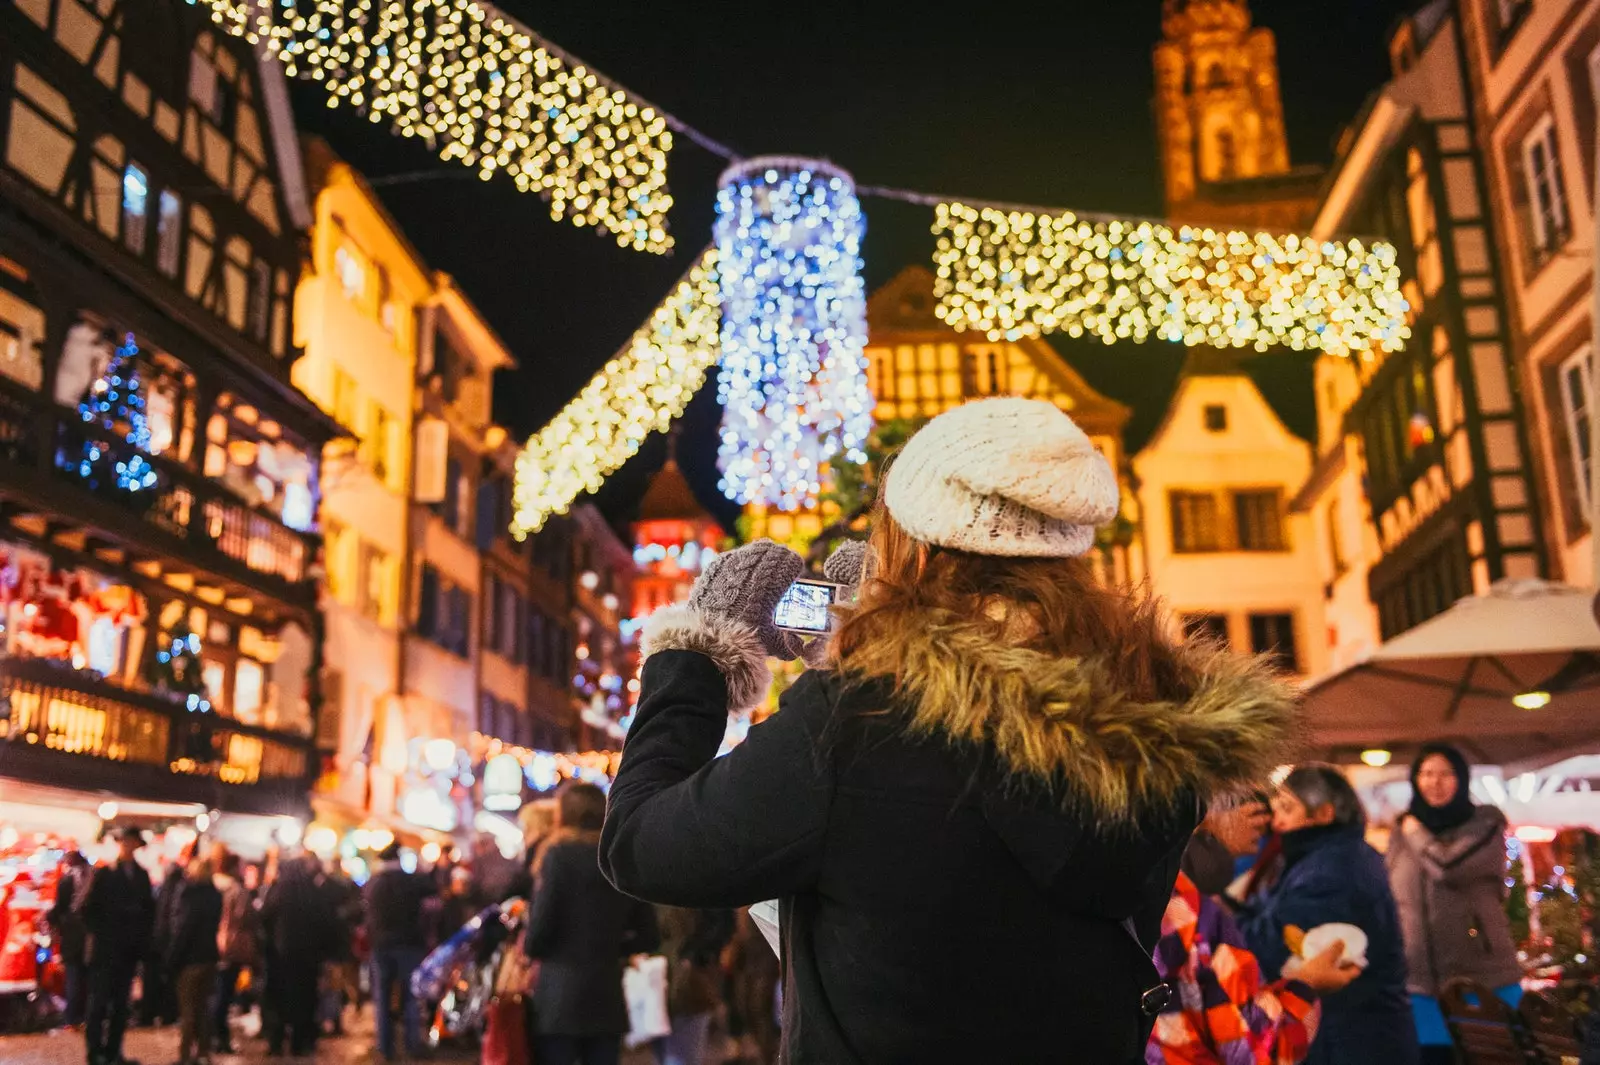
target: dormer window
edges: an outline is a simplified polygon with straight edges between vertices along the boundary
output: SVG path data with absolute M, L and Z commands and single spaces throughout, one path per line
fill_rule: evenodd
M 1228 425 L 1227 408 L 1223 404 L 1208 404 L 1203 409 L 1203 420 L 1205 429 L 1209 432 L 1216 433 L 1226 432 Z

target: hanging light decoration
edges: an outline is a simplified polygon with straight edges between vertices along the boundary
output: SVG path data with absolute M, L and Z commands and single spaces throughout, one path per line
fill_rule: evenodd
M 1320 349 L 1336 355 L 1400 349 L 1410 334 L 1394 246 L 1355 240 L 1320 242 L 1307 238 L 1217 230 L 1133 220 L 1088 220 L 1069 212 L 1049 214 L 947 202 L 936 205 L 937 316 L 957 329 L 983 331 L 992 341 L 1055 332 L 1097 337 L 1106 342 L 1155 339 L 1225 347 Z
M 520 539 L 539 530 L 552 514 L 564 513 L 579 495 L 597 489 L 605 479 L 631 457 L 650 433 L 667 429 L 699 389 L 718 355 L 719 297 L 715 250 L 708 247 L 667 297 L 610 362 L 548 424 L 526 442 L 516 462 L 512 534 Z
M 666 115 L 603 78 L 493 8 L 471 0 L 187 0 L 210 10 L 214 23 L 231 34 L 263 43 L 283 61 L 287 74 L 322 82 L 330 107 L 350 105 L 376 122 L 387 119 L 400 135 L 420 138 L 446 160 L 458 160 L 487 181 L 496 171 L 507 173 L 521 191 L 536 191 L 549 201 L 551 217 L 610 232 L 621 246 L 660 253 L 672 248 L 666 217 L 673 200 L 667 188 L 666 162 L 674 140 Z
M 860 254 L 864 220 L 851 175 L 828 163 L 804 158 L 758 157 L 732 166 L 720 177 L 715 232 L 722 292 L 721 365 L 718 388 L 723 410 L 719 459 L 724 494 L 741 503 L 760 502 L 788 511 L 817 503 L 825 463 L 842 452 L 855 462 L 865 461 L 860 448 L 871 427 L 872 402 L 865 373 L 866 316 Z

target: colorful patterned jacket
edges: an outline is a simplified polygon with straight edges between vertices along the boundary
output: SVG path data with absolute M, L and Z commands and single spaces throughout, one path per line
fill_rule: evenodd
M 1171 1004 L 1158 1016 L 1146 1053 L 1146 1065 L 1293 1065 L 1307 1056 L 1321 1013 L 1314 992 L 1296 980 L 1265 983 L 1260 969 L 1231 915 L 1213 899 L 1202 895 L 1188 877 L 1180 873 L 1163 919 L 1154 961 L 1163 978 L 1175 991 Z

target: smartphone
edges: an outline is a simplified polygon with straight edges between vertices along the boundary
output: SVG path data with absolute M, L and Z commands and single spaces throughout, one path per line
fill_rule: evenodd
M 827 581 L 802 578 L 793 583 L 781 597 L 774 611 L 773 620 L 778 629 L 805 634 L 822 634 L 828 631 L 832 622 L 830 607 L 839 600 L 840 586 Z

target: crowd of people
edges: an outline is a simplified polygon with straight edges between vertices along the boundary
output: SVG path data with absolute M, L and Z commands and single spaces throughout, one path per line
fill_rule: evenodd
M 466 865 L 416 872 L 391 845 L 362 891 L 308 858 L 285 858 L 259 883 L 217 848 L 169 871 L 157 892 L 136 860 L 138 833 L 124 834 L 119 860 L 63 887 L 61 943 L 85 945 L 67 1010 L 85 1024 L 91 1065 L 117 1065 L 135 970 L 150 1010 L 179 1022 L 185 1063 L 224 1043 L 240 971 L 260 972 L 264 1032 L 270 1052 L 304 1053 L 359 991 L 354 962 L 366 960 L 381 1055 L 419 1051 L 422 1026 L 409 975 L 485 902 L 524 895 L 530 1058 L 539 1065 L 617 1065 L 630 1021 L 622 974 L 640 955 L 665 954 L 670 1031 L 653 1044 L 661 1065 L 701 1065 L 720 1019 L 763 1064 L 1081 1060 L 1119 1065 L 1435 1065 L 1454 1060 L 1438 995 L 1451 978 L 1466 977 L 1514 1003 L 1522 975 L 1506 912 L 1506 818 L 1471 801 L 1468 762 L 1448 745 L 1424 747 L 1411 769 L 1412 802 L 1379 854 L 1358 794 L 1337 768 L 1309 762 L 1280 773 L 1300 735 L 1294 690 L 1267 664 L 1197 640 L 1177 642 L 1156 603 L 1102 583 L 1084 557 L 1120 505 L 1116 479 L 1090 440 L 1053 404 L 998 398 L 966 404 L 936 417 L 910 439 L 886 476 L 869 543 L 825 567 L 846 592 L 838 630 L 812 643 L 774 625 L 774 606 L 804 565 L 793 551 L 765 540 L 720 555 L 698 578 L 687 605 L 658 610 L 644 627 L 641 701 L 609 797 L 595 785 L 568 781 L 522 860 L 504 858 L 487 838 Z M 727 717 L 765 697 L 774 656 L 815 666 L 785 691 L 780 711 L 719 758 Z M 772 903 L 781 914 L 771 930 L 750 909 Z
M 221 844 L 195 843 L 154 878 L 140 860 L 146 834 L 133 826 L 118 830 L 116 858 L 94 867 L 78 851 L 69 851 L 48 923 L 65 971 L 63 1025 L 83 1032 L 89 1065 L 129 1065 L 122 1051 L 129 1025 L 176 1025 L 180 1065 L 239 1050 L 239 1017 L 257 1011 L 262 1052 L 271 1057 L 312 1055 L 319 1038 L 342 1033 L 354 1010 L 372 1007 L 376 1054 L 386 1060 L 425 1054 L 423 1005 L 413 997 L 412 978 L 428 953 L 446 943 L 488 905 L 531 895 L 526 932 L 514 947 L 538 960 L 539 977 L 528 990 L 539 1020 L 532 1038 L 538 1062 L 617 1061 L 628 1025 L 619 978 L 629 955 L 660 950 L 670 958 L 674 1034 L 653 1048 L 662 1063 L 693 1065 L 710 1060 L 711 1018 L 747 1033 L 753 1063 L 775 1061 L 777 961 L 746 918 L 741 926 L 733 911 L 658 910 L 619 895 L 601 876 L 596 855 L 606 796 L 593 785 L 573 783 L 561 789 L 552 823 L 519 856 L 505 857 L 493 836 L 481 836 L 469 855 L 421 868 L 394 842 L 379 853 L 363 886 L 351 881 L 339 863 L 288 851 L 248 864 Z

